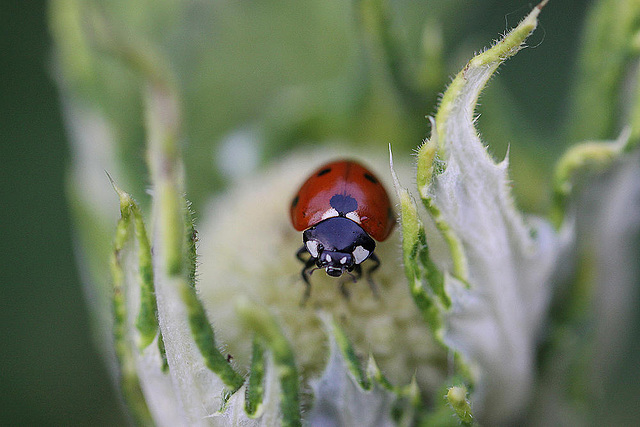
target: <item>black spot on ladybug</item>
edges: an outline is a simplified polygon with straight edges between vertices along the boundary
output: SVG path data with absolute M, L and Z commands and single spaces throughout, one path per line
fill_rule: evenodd
M 330 206 L 336 210 L 340 214 L 346 214 L 357 210 L 358 204 L 356 200 L 352 197 L 347 195 L 339 194 L 335 194 L 330 200 Z
M 378 181 L 373 175 L 366 173 L 364 175 L 365 180 L 366 179 L 374 184 L 378 184 Z
M 296 195 L 291 204 L 291 207 L 292 209 L 296 207 L 299 201 L 299 195 Z
M 323 176 L 331 171 L 331 168 L 325 168 L 317 173 L 317 177 Z

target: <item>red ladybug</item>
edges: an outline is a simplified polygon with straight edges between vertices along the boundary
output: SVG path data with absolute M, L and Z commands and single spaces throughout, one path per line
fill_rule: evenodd
M 362 275 L 361 263 L 370 258 L 374 263 L 366 272 L 366 276 L 375 295 L 375 286 L 370 277 L 371 273 L 380 266 L 380 261 L 373 252 L 376 245 L 374 240 L 383 241 L 390 235 L 395 223 L 395 216 L 387 193 L 375 175 L 359 163 L 349 160 L 340 160 L 328 163 L 322 166 L 309 177 L 299 190 L 291 203 L 290 214 L 294 228 L 299 231 L 303 231 L 303 245 L 296 255 L 304 264 L 301 274 L 306 286 L 303 302 L 310 296 L 310 286 L 309 276 L 315 269 L 324 268 L 329 276 L 339 277 L 347 271 L 356 282 Z M 304 253 L 309 253 L 310 258 L 305 260 Z M 342 289 L 346 296 L 346 289 Z

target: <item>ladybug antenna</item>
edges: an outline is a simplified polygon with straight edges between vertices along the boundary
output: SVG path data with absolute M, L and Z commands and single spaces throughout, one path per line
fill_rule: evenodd
M 348 273 L 351 278 L 354 284 L 355 283 L 357 282 L 357 277 L 352 273 L 348 271 L 345 272 Z

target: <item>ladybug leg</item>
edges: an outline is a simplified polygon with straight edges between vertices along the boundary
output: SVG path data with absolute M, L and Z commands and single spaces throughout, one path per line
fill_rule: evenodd
M 300 303 L 300 307 L 304 307 L 311 294 L 311 284 L 309 279 L 309 275 L 308 271 L 315 266 L 315 258 L 312 257 L 308 260 L 307 260 L 301 272 L 301 275 L 304 281 L 305 285 L 305 291 L 302 299 Z
M 355 283 L 361 279 L 362 275 L 362 270 L 361 265 L 357 264 L 354 267 L 354 273 L 352 276 L 351 274 L 352 282 Z
M 296 256 L 301 262 L 306 264 L 308 260 L 303 257 L 304 254 L 308 254 L 308 252 L 305 246 L 304 245 L 296 252 Z
M 362 274 L 362 270 L 360 265 L 355 265 L 353 270 L 353 274 L 349 271 L 350 280 L 344 280 L 344 279 L 340 281 L 340 289 L 341 293 L 346 300 L 349 300 L 350 296 L 350 292 L 347 288 L 347 284 L 351 282 L 351 283 L 355 283 L 361 278 Z
M 348 290 L 346 284 L 348 283 L 345 281 L 341 281 L 340 284 L 339 288 L 342 295 L 346 300 L 349 300 L 350 298 L 350 291 Z
M 378 299 L 380 298 L 380 295 L 378 287 L 371 277 L 372 273 L 377 269 L 378 269 L 380 265 L 380 261 L 376 255 L 373 253 L 368 257 L 374 264 L 367 270 L 365 275 L 370 288 L 375 298 Z
M 305 264 L 301 271 L 301 275 L 303 280 L 305 284 L 305 290 L 299 306 L 304 307 L 311 294 L 311 284 L 309 279 L 309 275 L 308 271 L 314 267 L 316 259 L 312 257 L 305 259 L 304 254 L 308 253 L 305 246 L 303 246 L 297 251 L 296 256 L 299 260 Z

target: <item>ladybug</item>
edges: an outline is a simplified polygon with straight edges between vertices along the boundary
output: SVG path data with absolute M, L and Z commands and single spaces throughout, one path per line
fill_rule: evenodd
M 375 240 L 382 241 L 388 237 L 395 224 L 395 216 L 387 192 L 373 173 L 357 162 L 350 160 L 338 160 L 326 164 L 317 169 L 304 183 L 291 202 L 290 215 L 293 226 L 297 231 L 303 231 L 303 245 L 295 256 L 304 264 L 301 274 L 306 286 L 303 303 L 310 297 L 311 285 L 308 277 L 314 270 L 324 268 L 328 276 L 339 277 L 347 271 L 355 283 L 362 275 L 361 264 L 369 258 L 374 264 L 366 271 L 366 277 L 374 294 L 377 295 L 376 286 L 369 275 L 381 265 L 378 257 L 373 253 L 376 245 Z M 343 282 L 341 288 L 344 295 L 348 296 Z M 305 253 L 311 255 L 307 260 Z

